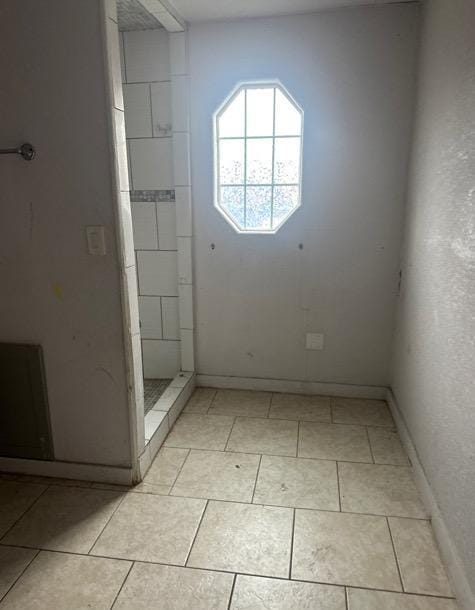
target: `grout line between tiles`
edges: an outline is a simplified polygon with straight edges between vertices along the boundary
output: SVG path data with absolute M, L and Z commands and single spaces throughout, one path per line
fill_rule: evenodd
M 124 492 L 122 497 L 118 503 L 116 507 L 105 524 L 89 549 L 90 550 L 86 554 L 90 554 L 93 549 L 93 548 L 108 525 L 119 508 L 124 501 L 127 496 L 127 492 Z
M 192 552 L 197 536 L 204 518 L 206 512 L 208 508 L 210 500 L 207 499 L 201 516 L 196 530 L 188 553 L 185 561 L 183 565 L 183 567 L 187 567 L 188 562 Z
M 407 593 L 399 590 L 367 587 L 361 585 L 355 586 L 349 586 L 343 583 L 334 583 L 323 581 L 301 579 L 295 578 L 289 579 L 277 576 L 247 572 L 234 571 L 221 569 L 194 566 L 189 569 L 226 574 L 249 576 L 260 578 L 266 578 L 286 582 L 296 582 L 325 585 L 336 587 L 346 587 L 350 589 L 359 589 L 391 593 L 397 593 L 427 599 L 435 598 L 440 599 L 451 600 L 456 599 L 452 596 L 444 596 L 436 594 Z M 75 552 L 46 549 L 41 549 L 51 553 L 55 553 L 67 555 L 74 555 L 84 557 L 94 557 L 116 561 L 132 562 L 181 568 L 188 567 L 185 565 L 176 563 L 167 563 L 142 559 L 136 559 L 117 557 L 102 555 L 92 555 Z M 33 548 L 22 545 L 15 545 L 16 548 L 32 549 Z
M 28 508 L 16 519 L 13 523 L 3 534 L 0 538 L 0 546 L 4 539 L 12 530 L 18 523 L 37 503 L 50 488 L 51 486 L 49 483 L 42 492 L 38 496 Z M 32 483 L 31 485 L 37 485 Z
M 293 562 L 293 552 L 294 544 L 295 526 L 296 514 L 296 510 L 297 509 L 293 508 L 293 516 L 292 523 L 291 540 L 290 551 L 289 572 L 289 577 L 288 575 L 289 580 L 291 579 Z
M 237 573 L 235 573 L 233 579 L 233 581 L 231 589 L 227 607 L 227 610 L 229 610 L 231 609 L 231 605 L 234 593 L 235 586 L 237 578 Z
M 369 435 L 369 431 L 367 426 L 365 426 L 366 434 L 368 442 L 370 452 L 373 463 L 376 464 L 374 456 L 373 449 L 371 444 L 371 440 Z
M 38 556 L 42 550 L 36 549 L 31 549 L 37 551 L 28 562 L 27 564 L 20 573 L 14 580 L 12 583 L 3 594 L 0 594 L 0 603 L 5 599 L 9 592 L 13 589 L 16 584 L 21 578 L 33 562 Z M 17 546 L 12 548 L 18 548 Z M 6 545 L 4 545 L 7 549 Z
M 388 529 L 390 537 L 392 547 L 396 564 L 402 591 L 405 592 L 405 590 L 403 582 L 401 570 L 400 568 L 398 556 L 396 550 L 392 533 L 389 521 L 389 519 L 386 515 L 386 522 Z
M 233 422 L 230 429 L 225 445 L 223 451 L 226 452 L 227 450 L 228 444 L 232 434 L 234 427 L 236 423 L 236 417 L 233 417 Z
M 254 484 L 252 495 L 250 503 L 253 504 L 254 502 L 254 498 L 258 480 L 260 470 L 262 459 L 263 456 L 261 455 L 260 454 L 258 466 L 255 479 Z
M 171 486 L 169 491 L 167 495 L 171 496 L 172 494 L 173 489 L 181 473 L 183 468 L 189 457 L 191 453 L 192 449 L 188 449 L 188 452 L 182 464 L 179 468 L 174 480 L 173 484 Z
M 349 593 L 348 588 L 349 587 L 345 586 L 345 606 L 346 610 L 349 610 Z
M 338 490 L 339 508 L 339 512 L 342 512 L 341 505 L 341 496 L 340 483 L 339 470 L 338 461 L 336 461 L 336 466 L 337 484 Z
M 333 462 L 337 461 L 341 463 L 347 463 L 359 465 L 386 466 L 390 466 L 396 468 L 401 468 L 412 469 L 408 466 L 391 464 L 375 464 L 371 462 L 367 462 L 346 460 L 337 460 L 329 458 L 322 458 L 303 456 L 298 456 L 286 454 L 260 453 L 256 451 L 244 451 L 232 450 L 233 453 L 240 453 L 250 455 L 267 455 L 271 457 L 282 457 L 301 460 L 309 460 L 316 461 Z M 194 450 L 223 452 L 225 449 L 211 449 L 213 448 L 195 446 L 190 448 Z M 169 448 L 174 448 L 187 449 L 189 448 L 178 445 L 163 445 Z M 186 413 L 186 415 L 203 415 L 205 414 L 190 413 Z M 219 415 L 214 417 L 220 417 Z M 230 415 L 225 417 L 231 417 Z
M 208 414 L 209 412 L 209 410 L 215 399 L 217 395 L 217 390 L 215 390 L 211 399 L 207 407 L 205 414 Z
M 130 566 L 118 591 L 111 606 L 111 610 L 113 610 L 114 607 L 117 601 L 119 596 L 122 591 L 125 584 L 136 562 L 132 561 Z

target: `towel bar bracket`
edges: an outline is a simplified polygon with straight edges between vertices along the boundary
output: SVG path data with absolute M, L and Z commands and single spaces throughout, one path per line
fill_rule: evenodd
M 35 156 L 35 150 L 33 146 L 29 143 L 25 143 L 18 147 L 19 148 L 0 149 L 0 154 L 17 154 L 21 155 L 23 159 L 27 161 L 31 161 Z

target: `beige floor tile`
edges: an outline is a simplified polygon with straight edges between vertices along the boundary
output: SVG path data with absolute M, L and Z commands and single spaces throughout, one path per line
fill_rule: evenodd
M 369 427 L 368 432 L 372 451 L 375 463 L 379 464 L 402 465 L 409 465 L 409 461 L 398 435 L 395 429 L 376 427 Z
M 135 493 L 129 493 L 93 547 L 91 554 L 118 558 L 184 565 L 206 504 L 203 500 Z
M 184 465 L 170 495 L 243 502 L 251 502 L 259 464 L 259 456 L 250 454 L 225 452 L 192 450 Z
M 300 422 L 299 433 L 299 443 L 298 456 L 302 457 L 359 462 L 373 462 L 365 428 L 361 426 L 344 425 L 308 422 Z
M 418 518 L 426 518 L 427 514 L 423 506 L 413 479 L 412 471 L 409 467 L 367 464 L 339 463 L 339 473 L 341 504 L 341 511 Z
M 352 399 L 347 398 L 333 398 L 332 408 L 333 422 L 338 423 L 357 424 L 361 425 L 376 426 L 394 427 L 394 423 L 386 402 L 382 400 Z
M 355 589 L 350 588 L 348 591 L 349 610 L 457 610 L 457 606 L 454 600 L 450 600 L 432 597 L 425 597 L 416 595 L 412 595 Z
M 227 445 L 227 450 L 232 451 L 255 453 L 265 453 L 273 455 L 296 456 L 298 429 L 298 422 L 292 421 L 276 420 L 260 418 L 243 418 L 237 417 Z
M 114 610 L 227 610 L 233 582 L 233 575 L 229 574 L 169 566 L 136 563 L 133 568 L 114 606 Z
M 80 487 L 87 488 L 92 486 L 92 482 L 90 481 L 52 477 L 38 476 L 27 475 L 23 475 L 19 478 L 19 482 L 28 483 L 37 483 L 47 485 L 52 485 L 74 487 Z
M 178 475 L 188 455 L 189 450 L 185 449 L 170 447 L 162 447 L 159 451 L 145 477 L 143 482 L 151 485 L 172 486 L 175 482 Z
M 169 494 L 173 486 L 160 484 L 158 485 L 150 484 L 143 481 L 135 486 L 132 491 L 136 493 L 145 493 L 157 495 L 169 495 Z
M 118 505 L 123 496 L 123 493 L 94 489 L 85 489 L 69 487 L 57 487 L 51 486 L 36 503 L 18 522 L 3 539 L 4 543 L 14 545 L 68 552 L 87 553 Z
M 184 409 L 184 412 L 205 414 L 207 411 L 216 393 L 216 390 L 211 388 L 197 388 L 187 403 Z
M 109 610 L 130 568 L 130 562 L 60 553 L 41 552 L 33 561 L 2 602 L 1 606 L 2 610 Z
M 209 414 L 215 414 L 254 417 L 267 417 L 268 415 L 272 393 L 266 392 L 261 392 L 241 390 L 218 390 L 208 411 Z
M 7 532 L 10 527 L 15 523 L 46 489 L 45 485 L 29 484 L 12 481 L 0 481 L 0 537 Z
M 185 413 L 180 416 L 165 441 L 164 446 L 199 449 L 224 450 L 228 437 L 234 421 L 234 417 L 224 416 L 215 416 L 190 413 Z
M 264 455 L 262 459 L 253 502 L 260 504 L 339 511 L 339 501 L 336 463 L 331 461 L 317 460 L 298 458 L 269 456 Z
M 238 575 L 236 581 L 230 610 L 346 610 L 345 591 L 343 587 L 316 584 Z
M 196 567 L 287 578 L 289 570 L 293 515 L 292 509 L 210 501 L 204 516 L 188 561 L 189 567 Z
M 296 509 L 292 566 L 292 578 L 326 583 L 401 591 L 401 587 L 389 531 L 385 517 L 325 512 Z
M 4 546 L 0 546 L 0 599 L 4 596 L 9 589 L 36 555 L 38 551 L 28 549 Z
M 452 591 L 444 567 L 441 561 L 430 523 L 425 521 L 397 518 L 390 518 L 389 522 L 405 592 L 434 595 L 452 596 Z
M 279 394 L 277 393 L 272 396 L 271 408 L 269 413 L 269 417 L 293 420 L 319 421 L 326 422 L 331 422 L 330 397 L 289 394 Z

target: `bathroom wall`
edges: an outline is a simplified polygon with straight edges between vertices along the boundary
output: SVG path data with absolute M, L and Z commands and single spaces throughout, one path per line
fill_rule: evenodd
M 470 609 L 475 607 L 475 375 L 475 107 L 475 5 L 472 0 L 429 0 L 424 6 L 415 136 L 402 263 L 402 289 L 399 301 L 392 380 L 392 388 L 452 542 L 463 565 L 471 593 L 457 590 L 460 603 Z
M 29 163 L 16 156 L 2 156 L 0 163 L 1 200 L 0 205 L 0 341 L 39 344 L 43 346 L 55 459 L 64 463 L 77 462 L 130 467 L 133 460 L 131 443 L 121 290 L 121 255 L 116 246 L 116 196 L 112 191 L 112 184 L 109 122 L 110 110 L 104 65 L 101 3 L 94 0 L 49 0 L 45 2 L 3 0 L 0 4 L 0 38 L 5 51 L 0 56 L 0 69 L 2 74 L 0 144 L 8 148 L 29 140 L 37 150 L 37 157 Z M 87 252 L 86 226 L 104 226 L 106 254 L 94 256 Z
M 145 378 L 172 378 L 180 368 L 180 336 L 178 310 L 177 249 L 174 176 L 173 170 L 171 82 L 169 42 L 169 33 L 162 29 L 121 32 L 122 74 L 129 170 L 130 195 L 138 276 L 139 307 L 144 374 Z
M 189 29 L 193 190 L 195 250 L 197 370 L 198 374 L 383 386 L 388 385 L 393 325 L 397 298 L 399 261 L 412 116 L 418 33 L 418 4 L 406 3 L 328 11 L 310 15 L 213 23 L 193 23 Z M 238 82 L 280 79 L 304 110 L 303 173 L 302 205 L 275 235 L 239 235 L 213 206 L 213 114 Z M 324 350 L 306 350 L 306 332 L 324 333 Z

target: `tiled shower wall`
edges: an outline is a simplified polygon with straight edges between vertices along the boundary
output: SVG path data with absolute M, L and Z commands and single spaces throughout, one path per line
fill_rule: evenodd
M 138 280 L 139 306 L 144 373 L 145 378 L 172 378 L 180 369 L 180 333 L 178 311 L 178 281 L 175 197 L 173 169 L 171 90 L 169 35 L 164 29 L 125 32 L 121 34 L 122 75 L 124 99 L 132 216 Z

